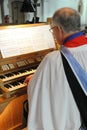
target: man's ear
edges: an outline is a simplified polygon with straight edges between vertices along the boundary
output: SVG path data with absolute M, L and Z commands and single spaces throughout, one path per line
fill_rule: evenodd
M 57 27 L 59 33 L 58 34 L 58 39 L 60 44 L 63 44 L 64 36 L 64 32 L 61 26 L 59 24 Z
M 61 26 L 57 25 L 59 26 L 57 26 L 59 31 L 63 34 L 63 30 Z

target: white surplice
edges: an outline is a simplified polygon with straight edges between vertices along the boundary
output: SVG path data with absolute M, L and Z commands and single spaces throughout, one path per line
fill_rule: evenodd
M 60 51 L 56 50 L 58 51 L 54 51 L 46 55 L 45 57 L 37 69 L 37 70 L 32 79 L 29 83 L 27 92 L 28 94 L 29 107 L 28 124 L 28 130 L 79 130 L 81 123 L 80 114 L 75 102 L 71 91 L 67 80 L 65 74 L 62 62 Z M 87 45 L 83 45 L 75 48 L 69 48 L 69 49 L 74 56 L 84 69 L 85 70 L 87 71 Z

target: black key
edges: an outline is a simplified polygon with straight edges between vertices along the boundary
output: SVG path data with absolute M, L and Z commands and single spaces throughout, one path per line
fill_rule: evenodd
M 8 84 L 5 84 L 4 86 L 9 89 L 10 88 L 12 87 Z
M 0 74 L 0 78 L 3 79 L 6 77 L 2 75 L 1 76 Z
M 13 74 L 18 75 L 20 73 L 18 72 L 13 72 Z
M 26 70 L 20 70 L 19 73 L 23 73 L 27 71 Z
M 4 75 L 7 77 L 11 77 L 15 75 L 11 73 L 10 73 Z

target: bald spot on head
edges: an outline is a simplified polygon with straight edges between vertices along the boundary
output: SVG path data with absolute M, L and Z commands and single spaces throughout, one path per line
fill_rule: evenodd
M 77 11 L 73 9 L 66 7 L 68 8 L 62 8 L 56 11 L 56 13 L 59 13 L 57 14 L 63 15 L 64 13 L 65 16 L 69 16 L 73 14 L 77 13 Z

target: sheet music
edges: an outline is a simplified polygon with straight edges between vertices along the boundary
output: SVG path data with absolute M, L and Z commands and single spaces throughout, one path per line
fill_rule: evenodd
M 51 48 L 55 48 L 55 46 L 54 39 L 52 35 L 49 31 L 50 25 L 44 25 L 40 26 L 28 27 L 8 29 L 0 30 L 0 47 L 3 58 L 8 57 L 19 55 L 31 52 L 47 49 Z

